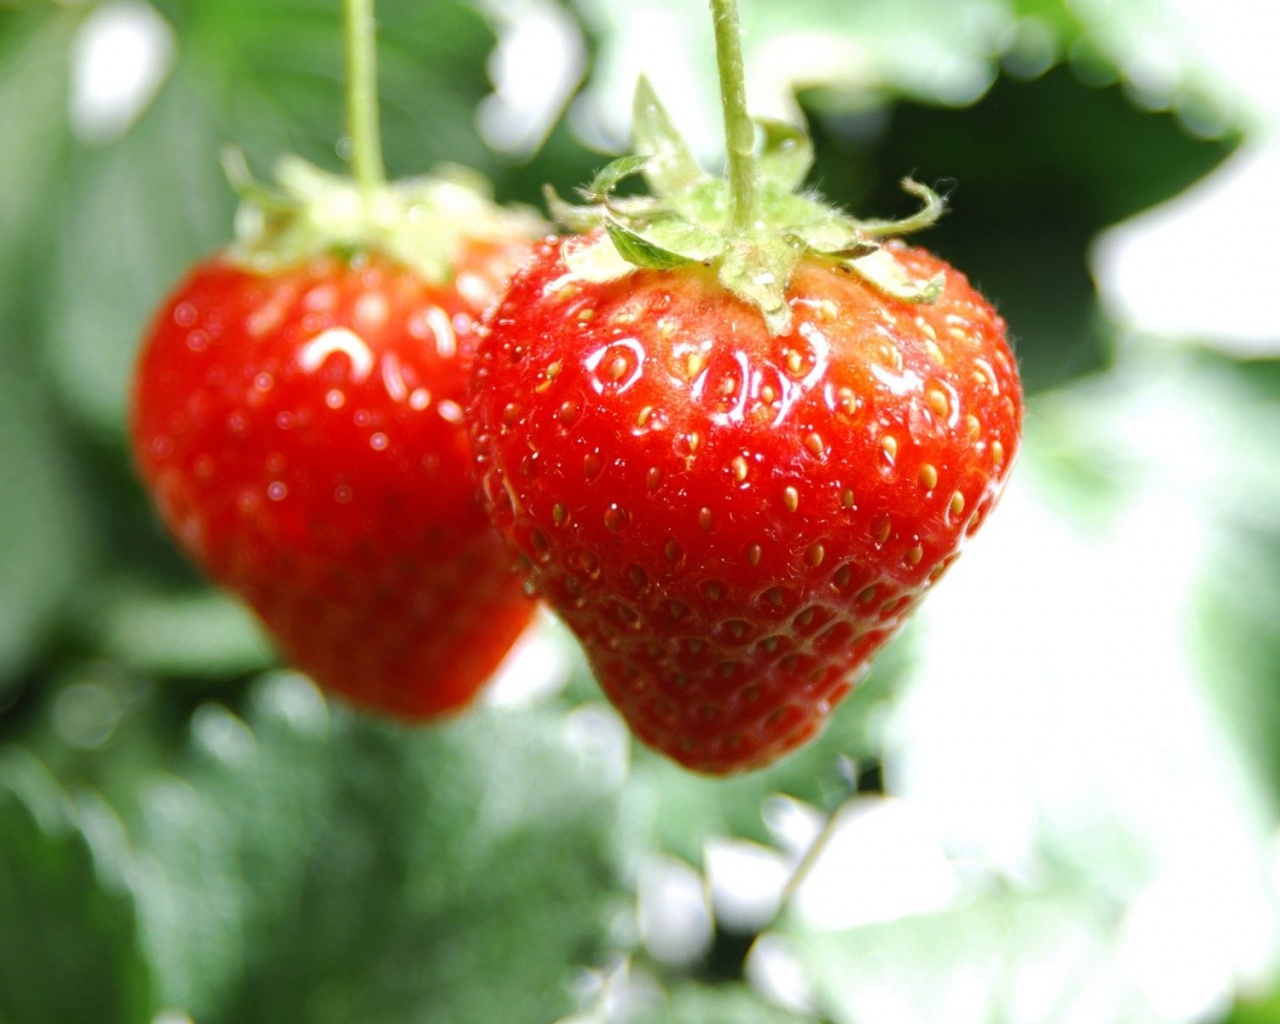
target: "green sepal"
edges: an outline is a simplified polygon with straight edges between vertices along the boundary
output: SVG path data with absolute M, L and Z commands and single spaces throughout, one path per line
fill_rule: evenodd
M 946 283 L 942 274 L 926 281 L 916 280 L 878 239 L 931 226 L 944 211 L 944 202 L 932 189 L 906 178 L 902 188 L 922 201 L 919 211 L 900 220 L 859 220 L 834 209 L 816 195 L 798 191 L 813 162 L 813 146 L 802 128 L 780 121 L 758 118 L 760 149 L 756 161 L 757 191 L 750 225 L 731 226 L 729 183 L 702 172 L 647 81 L 640 79 L 634 103 L 634 154 L 610 162 L 582 192 L 586 205 L 572 205 L 547 188 L 548 210 L 567 228 L 583 234 L 604 227 L 598 235 L 565 244 L 564 257 L 570 272 L 587 281 L 604 282 L 618 279 L 638 267 L 665 271 L 696 263 L 717 267 L 721 286 L 759 310 L 774 336 L 789 332 L 792 318 L 786 295 L 795 266 L 805 253 L 838 261 L 888 297 L 907 302 L 933 302 Z M 613 193 L 621 181 L 641 173 L 653 195 L 616 197 Z
M 632 144 L 637 155 L 647 159 L 643 173 L 649 187 L 656 196 L 664 197 L 684 191 L 709 178 L 708 174 L 700 167 L 646 78 L 642 75 L 638 82 L 633 104 Z
M 629 263 L 641 268 L 665 270 L 685 265 L 695 261 L 688 257 L 659 245 L 613 218 L 609 218 L 605 225 L 608 236 L 620 256 Z
M 629 155 L 614 160 L 607 164 L 597 174 L 590 184 L 581 190 L 582 196 L 590 202 L 609 204 L 612 198 L 612 193 L 619 183 L 627 178 L 644 171 L 653 158 L 639 155 Z
M 879 243 L 862 232 L 855 221 L 849 218 L 831 215 L 831 211 L 827 211 L 827 216 L 815 218 L 805 223 L 800 223 L 786 229 L 787 237 L 799 247 L 816 254 L 852 258 L 865 255 L 879 247 Z
M 939 194 L 927 186 L 908 177 L 903 179 L 900 183 L 901 188 L 906 192 L 919 198 L 922 202 L 921 209 L 911 216 L 895 220 L 858 220 L 858 227 L 866 234 L 878 237 L 887 237 L 910 233 L 933 226 L 945 211 L 945 202 Z
M 235 240 L 227 250 L 230 258 L 253 270 L 268 272 L 298 265 L 328 253 L 377 252 L 409 267 L 426 280 L 439 283 L 452 279 L 456 254 L 463 239 L 509 240 L 516 237 L 535 238 L 548 228 L 534 211 L 497 206 L 482 175 L 456 165 L 438 168 L 435 175 L 386 183 L 366 192 L 347 176 L 330 173 L 296 157 L 285 157 L 276 164 L 274 188 L 254 180 L 242 157 L 232 152 L 223 159 L 228 178 L 241 198 L 235 225 Z
M 566 240 L 562 250 L 562 256 L 569 272 L 578 279 L 591 283 L 604 283 L 620 279 L 636 270 L 636 265 L 623 258 L 608 233 L 603 233 L 597 236 L 576 235 Z
M 779 120 L 766 118 L 755 118 L 755 122 L 762 134 L 763 141 L 757 164 L 760 175 L 765 180 L 786 191 L 793 191 L 803 184 L 813 164 L 814 154 L 812 143 L 806 132 L 798 126 Z
M 874 252 L 841 262 L 873 287 L 892 298 L 911 303 L 928 303 L 936 300 L 945 288 L 945 275 L 940 273 L 927 280 L 913 278 L 891 252 L 883 248 L 878 248 Z
M 791 311 L 786 299 L 786 291 L 799 254 L 785 239 L 773 234 L 766 234 L 753 238 L 746 238 L 730 241 L 722 253 L 719 279 L 722 285 L 738 297 L 754 305 L 762 313 L 773 336 L 782 336 L 789 332 L 791 324 Z

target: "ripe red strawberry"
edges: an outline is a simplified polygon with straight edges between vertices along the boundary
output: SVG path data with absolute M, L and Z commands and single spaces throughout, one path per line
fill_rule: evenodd
M 577 240 L 544 244 L 495 313 L 478 358 L 473 415 L 485 490 L 497 523 L 526 559 L 530 579 L 582 640 L 601 685 L 641 739 L 691 768 L 718 774 L 765 765 L 810 738 L 923 593 L 940 577 L 992 508 L 1017 453 L 1022 409 L 1018 378 L 1000 318 L 957 272 L 921 249 L 891 248 L 900 265 L 920 280 L 943 275 L 942 293 L 929 305 L 890 298 L 836 261 L 807 256 L 797 267 L 786 295 L 792 318 L 789 332 L 772 337 L 760 312 L 725 290 L 701 265 L 634 272 L 615 281 L 593 282 L 576 277 L 564 259 Z
M 150 327 L 136 375 L 131 429 L 135 460 L 167 526 L 198 566 L 252 604 L 288 658 L 324 686 L 358 704 L 414 720 L 466 705 L 530 619 L 532 609 L 499 538 L 481 509 L 463 414 L 477 319 L 531 245 L 516 235 L 495 241 L 438 231 L 440 273 L 434 282 L 379 243 L 342 254 L 308 221 L 301 241 L 272 234 L 246 253 L 221 254 L 196 267 L 168 299 Z M 326 190 L 351 187 L 295 166 L 288 172 Z M 430 220 L 432 189 L 429 185 L 417 210 Z M 393 217 L 386 237 L 407 243 Z M 297 217 L 310 216 L 316 205 L 310 192 Z

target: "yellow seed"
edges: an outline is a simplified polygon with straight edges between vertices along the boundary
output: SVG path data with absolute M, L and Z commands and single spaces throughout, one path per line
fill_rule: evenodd
M 931 389 L 928 394 L 928 403 L 934 414 L 941 418 L 945 418 L 948 415 L 950 406 L 947 395 L 942 391 L 938 389 Z
M 699 526 L 705 531 L 709 531 L 712 527 L 713 523 L 713 514 L 711 509 L 705 506 L 700 509 L 698 516 Z
M 653 410 L 652 406 L 646 405 L 640 409 L 637 415 L 636 421 L 637 427 L 644 427 L 648 420 Z
M 577 319 L 583 323 L 588 322 L 594 318 L 596 311 L 592 308 L 585 308 L 578 313 Z
M 1002 465 L 1004 461 L 1004 451 L 1002 443 L 998 440 L 991 442 L 991 452 L 994 465 L 998 467 Z
M 695 455 L 701 443 L 700 433 L 696 432 L 691 432 L 687 437 L 687 441 L 690 453 Z
M 923 550 L 921 545 L 917 544 L 908 551 L 905 557 L 907 564 L 914 566 L 919 564 L 923 557 Z
M 854 507 L 855 497 L 853 490 L 846 487 L 841 493 L 840 499 L 843 508 L 850 509 Z
M 799 501 L 799 494 L 797 489 L 793 486 L 789 486 L 784 489 L 783 496 L 784 505 L 789 512 L 794 512 L 798 509 Z
M 891 435 L 886 435 L 881 438 L 881 446 L 886 456 L 891 463 L 895 461 L 898 450 L 898 443 L 896 438 Z
M 922 486 L 927 490 L 931 491 L 936 486 L 938 479 L 938 474 L 936 469 L 932 464 L 926 463 L 921 466 L 919 473 L 919 479 Z
M 609 364 L 607 372 L 610 379 L 616 382 L 626 373 L 627 367 L 627 360 L 620 355 L 612 359 Z
M 888 538 L 891 532 L 891 523 L 888 515 L 882 515 L 872 523 L 873 537 L 878 543 L 883 544 Z
M 868 604 L 873 601 L 877 593 L 877 585 L 873 584 L 861 590 L 855 599 L 862 604 Z
M 628 516 L 625 510 L 615 505 L 605 511 L 604 516 L 604 523 L 609 530 L 616 533 L 622 529 L 626 524 Z
M 567 508 L 561 503 L 557 502 L 553 507 L 552 512 L 553 521 L 558 525 L 562 525 L 565 521 L 567 517 Z
M 938 364 L 945 364 L 945 357 L 941 349 L 934 340 L 926 340 L 924 347 L 927 354 L 932 361 Z
M 972 414 L 968 414 L 965 420 L 967 431 L 970 439 L 976 440 L 979 436 L 981 431 L 981 424 L 978 418 Z
M 744 482 L 748 474 L 749 467 L 747 461 L 743 456 L 739 455 L 734 458 L 731 464 L 735 478 L 738 483 Z
M 814 456 L 821 456 L 825 450 L 825 446 L 820 435 L 813 431 L 805 437 L 804 444 Z
M 964 330 L 953 326 L 948 329 L 948 333 L 954 340 L 962 342 L 967 341 L 968 336 Z
M 646 486 L 651 491 L 655 490 L 662 484 L 662 471 L 657 467 L 650 467 L 646 473 Z
M 700 352 L 695 351 L 690 353 L 687 357 L 686 362 L 686 379 L 691 380 L 697 376 L 705 364 L 705 356 Z
M 952 496 L 949 507 L 951 514 L 957 517 L 963 513 L 966 504 L 964 496 L 960 491 L 955 491 Z
M 583 467 L 584 477 L 588 480 L 594 479 L 599 473 L 601 466 L 601 459 L 598 453 L 590 452 L 585 455 L 583 461 Z
M 726 376 L 722 381 L 719 389 L 722 396 L 727 398 L 735 394 L 737 387 L 737 380 L 732 376 Z
M 810 566 L 815 568 L 821 565 L 825 557 L 825 548 L 823 544 L 819 543 L 813 545 L 808 549 L 807 556 L 807 560 Z
M 925 320 L 923 316 L 917 316 L 916 321 L 918 328 L 924 333 L 928 339 L 936 341 L 937 336 L 933 327 Z
M 753 566 L 758 565 L 762 557 L 762 549 L 759 544 L 753 543 L 748 547 L 748 561 Z
M 772 405 L 776 401 L 777 395 L 776 389 L 771 384 L 763 384 L 760 390 L 760 396 L 763 402 L 768 405 Z
M 838 588 L 843 589 L 848 586 L 851 579 L 851 570 L 850 566 L 846 564 L 841 566 L 836 572 L 833 577 L 834 582 Z
M 794 375 L 799 375 L 803 368 L 803 361 L 800 353 L 790 348 L 785 355 L 785 361 L 788 372 Z
M 802 627 L 807 627 L 812 623 L 816 615 L 816 609 L 812 607 L 807 607 L 797 615 L 795 620 L 797 624 Z

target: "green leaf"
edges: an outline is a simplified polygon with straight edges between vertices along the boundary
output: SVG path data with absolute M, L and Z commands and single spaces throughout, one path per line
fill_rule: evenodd
M 654 195 L 663 196 L 684 192 L 709 177 L 699 166 L 646 78 L 642 76 L 637 83 L 633 104 L 632 142 L 635 153 L 647 159 L 642 172 Z
M 119 143 L 79 154 L 67 190 L 66 211 L 53 242 L 54 264 L 46 292 L 44 334 L 52 375 L 69 410 L 105 437 L 122 436 L 131 373 L 142 334 L 154 308 L 191 262 L 229 240 L 235 199 L 222 176 L 219 161 L 220 146 L 208 106 L 185 79 L 172 79 L 145 115 Z
M 4 293 L 11 286 L 23 287 L 23 268 L 14 249 L 26 240 L 29 232 L 45 226 L 46 207 L 58 178 L 59 160 L 69 140 L 65 113 L 69 102 L 70 52 L 78 17 L 69 11 L 38 11 L 10 14 L 0 28 L 0 122 L 4 127 L 4 145 L 0 147 L 0 258 L 8 269 L 0 286 L 0 316 L 8 300 Z
M 531 1020 L 550 1020 L 573 1009 L 567 985 L 573 965 L 595 963 L 603 956 L 608 908 L 621 892 L 610 853 L 617 774 L 575 740 L 574 716 L 544 708 L 507 713 L 477 709 L 458 722 L 427 729 L 400 728 L 327 706 L 301 677 L 282 673 L 258 687 L 246 722 L 213 706 L 199 711 L 194 722 L 195 757 L 183 780 L 160 784 L 147 802 L 137 840 L 152 865 L 143 894 L 154 958 L 162 965 L 166 999 L 207 1024 L 296 1021 L 386 1024 L 502 1021 L 514 1005 Z
M 814 156 L 812 142 L 804 129 L 790 123 L 768 118 L 756 118 L 755 122 L 763 134 L 763 142 L 757 165 L 762 178 L 772 183 L 782 190 L 791 191 L 802 185 L 812 165 Z
M 93 1021 L 102 1024 L 147 1024 L 151 1019 L 150 972 L 140 950 L 133 898 L 86 830 L 78 812 L 42 765 L 29 755 L 13 748 L 0 751 L 0 1021 L 15 1024 L 64 1024 L 71 1021 Z
M 998 892 L 954 910 L 836 932 L 807 931 L 790 926 L 822 1006 L 836 1024 L 861 1024 L 876 1019 L 943 1021 L 953 1024 L 989 1024 L 994 1021 L 1083 1019 L 1149 1024 L 1163 1021 L 1120 973 L 1113 925 L 1105 905 L 1091 905 L 1077 894 L 1026 894 Z
M 14 342 L 0 334 L 0 359 L 6 368 L 0 374 L 0 512 L 0 638 L 0 697 L 11 679 L 25 667 L 45 639 L 53 621 L 87 564 L 91 543 L 71 462 L 57 440 L 58 425 L 34 382 L 37 374 L 11 347 Z
M 147 590 L 135 585 L 109 585 L 98 602 L 102 614 L 97 624 L 101 652 L 115 661 L 158 677 L 175 677 L 223 679 L 266 669 L 276 663 L 276 656 L 264 628 L 245 604 L 227 593 L 212 588 L 183 593 Z

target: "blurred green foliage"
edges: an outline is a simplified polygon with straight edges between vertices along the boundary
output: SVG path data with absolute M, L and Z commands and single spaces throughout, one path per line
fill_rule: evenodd
M 1130 770 L 1166 741 L 1205 771 L 1172 757 L 1158 785 L 1187 788 L 1186 814 L 1209 805 L 1232 860 L 1205 862 L 1210 891 L 1224 863 L 1266 868 L 1280 804 L 1280 529 L 1274 447 L 1280 380 L 1273 358 L 1245 361 L 1133 338 L 1101 310 L 1087 255 L 1100 230 L 1170 198 L 1210 173 L 1256 127 L 1222 99 L 1227 90 L 1200 66 L 1176 67 L 1177 101 L 1149 103 L 1123 69 L 1144 42 L 1114 5 L 1059 0 L 743 1 L 748 53 L 790 30 L 858 44 L 877 57 L 855 76 L 810 67 L 794 76 L 818 146 L 814 181 L 834 200 L 872 216 L 903 212 L 898 177 L 954 182 L 951 213 L 925 241 L 995 297 L 1011 324 L 1032 400 L 1022 485 L 1035 499 L 1006 513 L 1033 540 L 1013 560 L 1054 565 L 1037 543 L 1098 549 L 1153 494 L 1197 526 L 1176 595 L 1188 616 L 1168 632 L 1133 628 L 1133 644 L 1172 634 L 1186 643 L 1188 719 L 1158 703 L 1099 706 L 1092 718 L 1132 724 L 1131 746 L 1112 762 L 1096 760 L 1095 735 L 1052 735 L 1085 795 L 1036 789 L 1026 857 L 1011 866 L 953 836 L 945 843 L 961 897 L 902 917 L 819 927 L 794 912 L 759 924 L 792 949 L 808 987 L 789 1002 L 748 969 L 755 933 L 710 925 L 711 945 L 681 962 L 656 954 L 637 908 L 637 878 L 656 855 L 675 855 L 700 872 L 709 839 L 749 843 L 793 867 L 797 850 L 765 809 L 781 793 L 821 818 L 858 792 L 867 805 L 921 797 L 925 756 L 911 738 L 920 722 L 943 736 L 1000 718 L 943 772 L 980 806 L 1040 777 L 1015 761 L 1021 710 L 981 706 L 970 720 L 933 696 L 946 656 L 931 629 L 912 629 L 895 643 L 815 746 L 765 773 L 719 783 L 690 776 L 639 749 L 631 751 L 578 660 L 566 687 L 534 701 L 495 702 L 441 727 L 409 731 L 330 705 L 303 678 L 282 670 L 249 613 L 199 580 L 164 537 L 131 473 L 124 444 L 130 365 L 148 313 L 190 262 L 228 240 L 235 204 L 217 161 L 235 143 L 262 174 L 285 151 L 337 168 L 343 109 L 339 5 L 321 0 L 153 0 L 153 4 L 0 2 L 0 975 L 0 1024 L 177 1022 L 639 1022 L 1158 1021 L 1229 1016 L 1241 1024 L 1280 1020 L 1268 926 L 1280 921 L 1261 882 L 1247 950 L 1229 964 L 1185 939 L 1218 988 L 1161 998 L 1136 957 L 1160 867 L 1182 853 L 1142 812 L 1158 791 Z M 647 24 L 675 25 L 666 64 L 711 67 L 701 3 L 382 1 L 379 5 L 385 153 L 394 176 L 458 161 L 487 173 L 504 201 L 537 202 L 544 181 L 566 194 L 595 170 L 620 118 Z M 521 157 L 495 150 L 476 128 L 500 36 L 534 10 L 579 34 L 587 65 L 552 104 L 548 136 Z M 173 59 L 133 122 L 98 137 L 72 117 L 74 71 L 95 18 L 121 11 L 159 16 Z M 1042 670 L 1061 642 L 1124 682 L 1116 647 L 1090 646 L 1142 622 L 1092 621 L 1087 602 L 1120 582 L 1044 577 L 1012 599 L 1047 641 L 1027 656 Z M 1008 583 L 992 542 L 986 575 L 964 592 L 974 606 Z M 664 101 L 695 124 L 709 101 L 702 79 Z M 1179 888 L 1193 933 L 1205 895 Z M 1024 693 L 1031 719 L 1056 717 Z M 1154 34 L 1162 5 L 1141 4 Z

